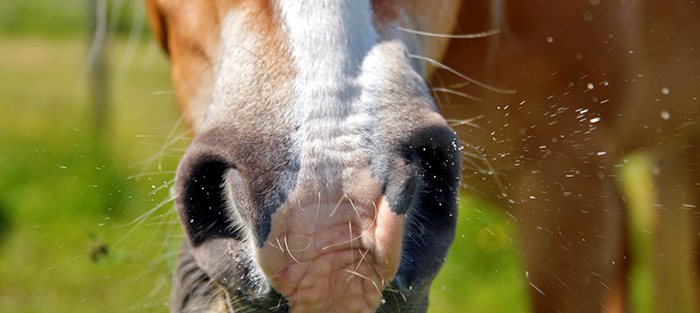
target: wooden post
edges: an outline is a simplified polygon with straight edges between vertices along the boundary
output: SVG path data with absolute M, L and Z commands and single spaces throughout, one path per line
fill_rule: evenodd
M 93 109 L 94 122 L 97 140 L 101 137 L 104 132 L 109 102 L 109 91 L 107 78 L 108 68 L 106 43 L 107 23 L 107 0 L 87 0 L 88 26 L 89 49 L 87 55 L 86 70 L 88 87 L 90 95 L 90 99 Z

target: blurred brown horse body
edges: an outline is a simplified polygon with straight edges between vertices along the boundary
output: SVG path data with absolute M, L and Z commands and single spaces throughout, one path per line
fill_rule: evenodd
M 464 74 L 481 79 L 494 86 L 518 89 L 517 94 L 498 94 L 473 85 L 458 88 L 464 81 L 446 71 L 438 72 L 432 86 L 446 87 L 481 98 L 481 103 L 465 104 L 458 94 L 438 93 L 444 116 L 450 119 L 471 121 L 457 128 L 461 141 L 473 147 L 472 163 L 466 162 L 462 186 L 503 203 L 516 218 L 536 312 L 617 312 L 625 310 L 625 292 L 630 261 L 648 256 L 630 256 L 627 229 L 628 211 L 617 174 L 627 154 L 642 150 L 652 158 L 655 193 L 650 195 L 655 204 L 656 226 L 651 231 L 654 237 L 654 297 L 657 312 L 695 312 L 699 311 L 700 253 L 700 83 L 700 5 L 690 1 L 482 1 L 463 2 L 459 32 L 474 32 L 490 27 L 500 27 L 501 34 L 486 40 L 453 40 L 443 63 Z
M 436 104 L 467 146 L 462 185 L 478 194 L 502 203 L 516 217 L 535 312 L 626 312 L 627 271 L 632 258 L 629 251 L 626 204 L 616 176 L 626 154 L 638 150 L 646 151 L 654 162 L 655 200 L 658 205 L 656 235 L 658 254 L 655 258 L 658 311 L 685 312 L 698 311 L 698 274 L 700 183 L 700 127 L 696 124 L 700 114 L 699 96 L 700 82 L 700 20 L 700 8 L 691 1 L 583 1 L 575 2 L 550 1 L 480 0 L 463 2 L 454 29 L 459 35 L 500 28 L 500 34 L 483 39 L 452 39 L 431 80 Z M 201 1 L 179 2 L 190 15 L 206 18 L 184 21 L 166 17 L 168 9 L 150 10 L 156 33 L 173 57 L 173 77 L 186 118 L 195 129 L 199 129 L 213 88 L 214 67 L 202 53 L 216 55 L 217 40 L 196 38 L 199 28 L 211 32 L 219 28 L 222 16 Z M 375 23 L 385 22 L 380 15 L 397 6 L 398 1 L 372 1 Z M 271 30 L 275 24 L 264 13 L 255 31 Z M 421 31 L 449 32 L 450 22 L 438 27 Z M 440 57 L 442 48 L 426 48 L 430 57 Z M 489 84 L 468 83 L 463 74 Z M 438 45 L 445 42 L 430 39 L 419 42 Z M 449 21 L 454 15 L 446 13 L 442 18 Z M 282 36 L 273 31 L 269 36 Z

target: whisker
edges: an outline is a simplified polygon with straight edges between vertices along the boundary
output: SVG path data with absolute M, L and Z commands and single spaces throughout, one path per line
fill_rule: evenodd
M 276 238 L 275 239 L 278 245 L 277 247 L 281 250 L 279 251 L 285 252 L 284 248 L 282 246 L 280 241 L 278 237 Z M 270 244 L 271 245 L 274 247 L 274 245 Z
M 343 270 L 353 275 L 369 281 L 371 281 L 373 282 L 370 278 L 356 271 L 352 270 L 346 268 L 346 269 Z M 352 276 L 350 276 L 350 278 L 346 281 L 349 281 Z
M 359 219 L 361 216 L 360 212 L 359 212 L 354 204 L 354 203 L 350 197 L 348 197 L 349 203 L 350 201 L 351 206 L 358 217 Z
M 455 95 L 463 97 L 478 102 L 482 102 L 482 99 L 468 94 L 450 89 L 444 88 L 433 88 L 433 91 L 437 92 L 441 92 Z
M 372 201 L 372 202 L 374 209 L 374 215 L 372 223 L 370 224 L 370 228 L 374 227 L 375 226 L 378 214 L 378 209 L 376 205 L 376 202 Z
M 431 80 L 425 80 L 428 85 L 434 100 L 440 112 L 444 112 L 444 107 L 442 102 L 442 98 L 438 96 L 438 94 L 434 89 L 437 87 L 434 87 L 434 82 Z M 439 81 L 439 85 L 444 85 L 443 82 L 443 78 L 439 75 L 434 75 L 434 79 Z
M 366 256 L 369 252 L 370 251 L 366 250 L 364 251 L 366 252 L 362 253 L 362 250 L 358 249 L 359 250 L 362 256 L 355 269 L 355 271 L 357 271 L 361 265 Z
M 175 199 L 173 197 L 169 197 L 160 203 L 150 210 L 138 217 L 133 221 L 125 225 L 117 226 L 112 227 L 116 229 L 124 228 L 133 225 L 133 226 L 130 230 L 120 237 L 120 239 L 115 242 L 114 246 L 120 245 L 130 236 L 134 233 L 136 229 L 140 227 L 151 215 L 166 204 Z
M 352 225 L 351 221 L 348 221 L 349 234 L 350 242 L 351 259 L 354 259 L 354 254 L 353 241 L 355 240 L 352 240 L 353 236 L 352 229 Z
M 177 122 L 171 130 L 166 141 L 166 142 L 157 154 L 159 156 L 157 159 L 158 162 L 157 165 L 158 170 L 162 170 L 162 156 L 167 148 L 171 146 L 176 142 L 180 140 L 182 138 L 179 136 L 175 137 L 175 132 L 177 128 L 180 124 L 183 118 L 181 117 L 180 117 Z
M 292 252 L 289 248 L 287 238 L 287 237 L 285 234 L 284 240 L 285 246 L 289 255 L 295 262 L 299 264 L 300 262 L 296 259 L 292 253 Z
M 409 29 L 401 27 L 396 27 L 400 30 L 404 32 L 420 35 L 430 37 L 444 38 L 459 39 L 472 39 L 483 38 L 493 36 L 498 34 L 501 32 L 500 29 L 494 29 L 482 32 L 469 34 L 461 34 L 457 35 L 453 34 L 444 34 L 427 32 L 414 30 Z
M 384 300 L 382 293 L 382 292 L 375 281 L 371 280 L 370 280 L 373 285 L 380 296 L 381 297 L 381 301 L 385 301 Z
M 312 244 L 310 240 L 309 242 L 306 246 L 300 249 L 291 250 L 288 246 L 287 249 L 289 251 L 298 252 L 302 252 L 308 249 L 311 245 Z
M 376 265 L 372 264 L 372 267 L 377 275 L 379 275 L 381 279 L 381 283 L 385 288 L 389 288 L 392 286 L 386 286 L 387 281 L 383 275 L 382 275 L 381 271 L 377 270 Z M 377 290 L 382 298 L 382 301 L 385 301 L 384 297 L 382 293 L 376 285 L 377 284 L 375 284 L 375 288 L 377 288 Z M 375 283 L 375 282 L 373 280 L 373 283 Z
M 282 302 L 283 298 L 281 296 L 278 301 L 278 303 L 275 307 L 269 308 L 273 311 L 275 311 L 281 308 L 285 305 L 287 305 Z
M 349 243 L 351 243 L 361 238 L 371 231 L 373 226 L 375 225 L 378 213 L 378 208 L 376 207 L 376 203 L 373 202 L 373 203 L 375 210 L 374 218 L 372 222 L 370 227 L 367 228 L 363 233 L 356 237 L 351 239 L 351 240 L 334 244 L 322 248 L 322 250 L 326 250 L 333 247 Z
M 172 197 L 168 197 L 158 204 L 153 208 L 137 217 L 132 221 L 126 224 L 118 226 L 114 226 L 115 229 L 118 229 L 126 227 L 133 225 L 137 223 L 139 225 L 151 215 L 156 211 L 161 208 L 166 204 L 174 200 L 176 198 L 171 196 Z
M 320 210 L 321 200 L 321 194 L 319 191 L 318 195 L 317 210 L 314 219 L 313 225 L 313 229 L 312 233 L 315 233 L 318 219 L 319 214 Z
M 140 173 L 135 176 L 140 176 L 141 174 L 146 173 L 146 170 L 151 167 L 153 163 L 157 162 L 157 167 L 159 171 L 162 171 L 162 158 L 166 155 L 175 152 L 179 154 L 185 150 L 171 148 L 175 143 L 188 137 L 189 131 L 186 131 L 181 134 L 175 137 L 174 134 L 177 129 L 183 118 L 182 115 L 178 120 L 178 121 L 171 129 L 171 130 L 167 136 L 155 136 L 137 135 L 136 138 L 159 138 L 166 138 L 165 142 L 159 146 L 159 150 L 151 157 L 141 162 L 136 163 L 142 165 Z
M 223 291 L 225 299 L 226 305 L 226 307 L 228 311 L 228 313 L 235 313 L 235 310 L 234 310 L 231 298 L 227 290 L 224 289 Z
M 452 89 L 458 89 L 467 86 L 471 84 L 470 82 L 461 82 L 459 83 L 454 83 L 449 86 L 448 87 Z
M 344 194 L 337 203 L 335 207 L 333 208 L 328 217 L 330 218 L 331 217 L 335 214 L 337 210 L 342 203 L 342 202 L 347 196 L 347 194 Z
M 475 121 L 483 118 L 484 116 L 485 115 L 480 115 L 471 118 L 459 120 L 455 119 L 446 119 L 446 120 L 450 126 L 454 127 L 467 125 L 485 132 L 487 131 L 473 121 Z
M 350 281 L 354 275 L 360 278 L 368 281 L 372 283 L 375 288 L 380 296 L 382 296 L 382 293 L 377 283 L 365 275 L 362 274 L 357 271 L 348 269 L 347 268 L 343 270 L 351 274 L 346 281 L 347 284 Z
M 474 79 L 462 74 L 455 70 L 437 61 L 427 57 L 411 54 L 409 54 L 409 57 L 425 61 L 430 63 L 439 68 L 444 69 L 473 84 L 491 91 L 503 94 L 515 94 L 518 90 L 512 90 L 502 89 L 485 84 L 478 81 Z
M 169 185 L 173 183 L 175 180 L 175 178 L 172 179 L 166 182 L 162 185 L 160 187 L 156 188 L 147 195 L 153 195 L 159 191 L 165 188 L 169 187 Z
M 476 154 L 476 158 L 482 161 L 486 166 L 486 171 L 480 166 L 471 158 L 463 158 L 463 160 L 470 163 L 476 167 L 481 174 L 485 174 L 493 178 L 494 182 L 501 193 L 505 195 L 505 190 L 504 186 L 499 177 L 496 170 L 492 164 L 484 154 L 480 151 L 474 147 L 470 145 L 463 142 L 459 142 L 464 146 L 472 150 Z M 469 153 L 462 152 L 470 156 Z
M 127 180 L 135 178 L 139 178 L 144 176 L 157 175 L 167 175 L 174 174 L 177 172 L 175 171 L 163 171 L 161 172 L 153 172 L 143 173 L 132 175 L 128 177 L 127 176 Z
M 479 164 L 472 160 L 472 158 L 476 158 L 476 155 L 467 155 L 470 157 L 463 160 L 463 163 L 468 163 L 467 165 L 463 164 L 465 169 L 469 169 L 481 174 L 488 174 L 488 171 L 483 168 Z
M 400 303 L 396 295 L 397 294 L 401 294 L 401 292 L 397 289 L 395 289 L 390 286 L 389 286 L 385 289 L 392 292 L 391 293 L 391 294 L 397 307 L 400 311 Z M 405 303 L 405 296 L 402 295 L 402 296 Z
M 180 224 L 180 222 L 176 221 L 160 221 L 162 222 L 158 222 L 148 223 L 144 225 L 147 226 L 151 226 L 168 225 L 173 225 Z

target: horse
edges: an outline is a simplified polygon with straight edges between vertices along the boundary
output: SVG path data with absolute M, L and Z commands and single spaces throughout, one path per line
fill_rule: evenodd
M 697 273 L 699 178 L 697 107 L 698 52 L 691 38 L 699 38 L 694 3 L 679 2 L 668 6 L 651 2 L 581 2 L 486 0 L 462 1 L 339 0 L 325 1 L 145 0 L 152 31 L 170 57 L 172 79 L 184 118 L 196 135 L 176 171 L 176 208 L 186 234 L 174 279 L 172 312 L 426 312 L 430 285 L 441 268 L 454 238 L 459 187 L 501 204 L 516 220 L 535 312 L 624 312 L 627 308 L 627 272 L 631 263 L 625 197 L 616 178 L 621 160 L 632 151 L 643 150 L 651 155 L 660 211 L 658 232 L 681 241 L 664 248 L 683 264 L 658 277 Z M 698 308 L 691 295 L 678 300 L 671 292 L 660 290 L 658 304 L 665 308 Z M 697 280 L 690 280 L 688 292 L 698 292 Z
M 653 276 L 655 309 L 659 312 L 695 312 L 699 311 L 700 281 L 697 277 L 700 272 L 700 152 L 697 147 L 700 142 L 698 89 L 700 53 L 696 38 L 700 38 L 700 8 L 695 2 L 615 1 L 591 1 L 574 2 L 540 1 L 464 1 L 459 26 L 464 32 L 474 32 L 486 27 L 500 29 L 502 33 L 485 41 L 453 40 L 442 63 L 448 66 L 438 73 L 441 100 L 444 115 L 455 121 L 460 139 L 473 148 L 463 178 L 465 187 L 500 204 L 512 214 L 518 226 L 519 241 L 527 272 L 532 305 L 535 312 L 624 312 L 629 310 L 629 272 L 634 260 L 651 258 Z M 652 222 L 647 231 L 653 234 L 653 256 L 632 254 L 628 227 L 631 205 L 618 176 L 628 159 L 642 153 L 651 161 L 647 169 L 652 181 L 650 197 Z M 468 85 L 451 71 L 469 74 L 492 86 L 517 89 L 515 94 L 489 92 L 474 84 Z M 479 98 L 480 102 L 464 107 L 464 94 Z

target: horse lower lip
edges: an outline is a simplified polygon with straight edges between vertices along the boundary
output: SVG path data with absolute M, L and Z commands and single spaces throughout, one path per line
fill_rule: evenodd
M 342 205 L 333 216 L 346 221 L 328 225 L 317 221 L 315 231 L 303 233 L 303 229 L 313 229 L 314 225 L 304 225 L 310 227 L 295 231 L 277 232 L 290 226 L 273 218 L 273 230 L 264 247 L 256 250 L 256 259 L 274 289 L 287 299 L 292 312 L 373 312 L 379 307 L 382 297 L 382 292 L 392 279 L 398 268 L 401 251 L 401 242 L 404 217 L 392 212 L 382 196 L 377 204 L 377 208 L 351 208 L 350 204 Z M 283 220 L 307 219 L 298 209 L 299 216 L 288 216 Z M 368 214 L 371 219 L 350 221 L 357 218 L 358 214 Z M 316 212 L 304 212 L 314 215 Z
M 368 252 L 354 249 L 345 249 L 321 255 L 313 260 L 292 264 L 275 278 L 271 278 L 272 284 L 283 290 L 279 292 L 285 296 L 292 312 L 373 312 L 378 308 L 384 287 L 387 282 L 382 278 L 377 264 L 367 256 Z

